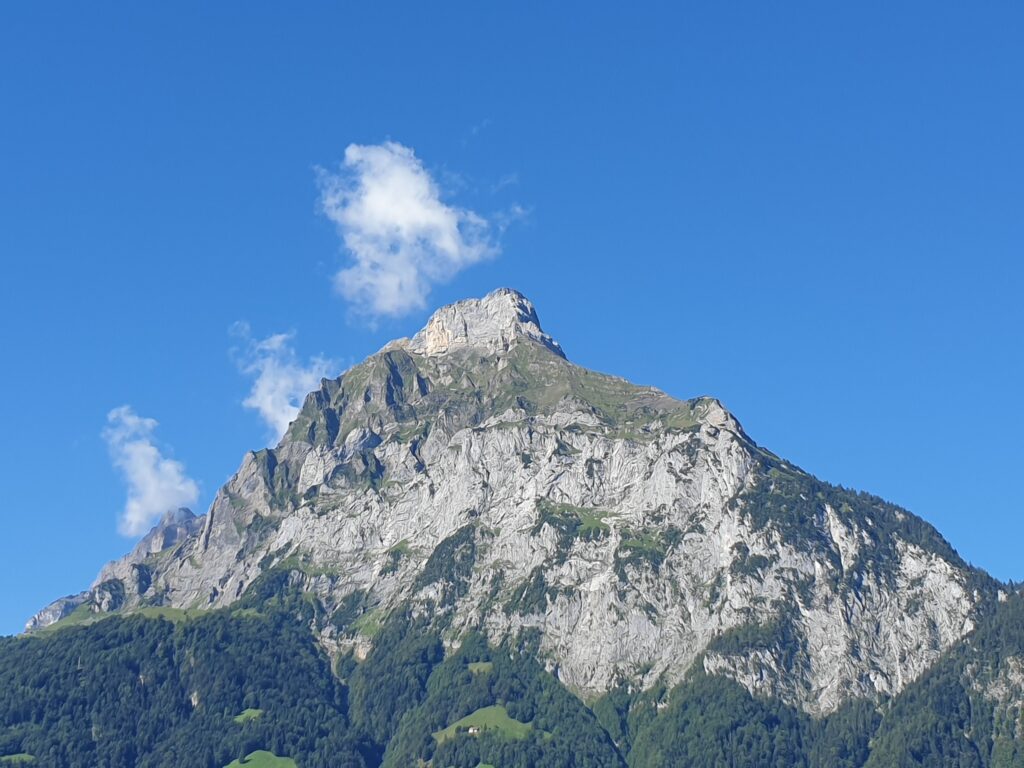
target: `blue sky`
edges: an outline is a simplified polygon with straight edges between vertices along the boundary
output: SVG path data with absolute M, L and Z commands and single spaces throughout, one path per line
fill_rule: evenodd
M 1022 473 L 1024 281 L 1024 7 L 1020 3 L 706 4 L 393 3 L 276 5 L 248 3 L 8 4 L 0 13 L 0 300 L 3 535 L 0 539 L 0 632 L 14 632 L 43 603 L 87 586 L 104 562 L 129 550 L 126 474 L 140 468 L 202 511 L 247 451 L 267 444 L 283 392 L 252 391 L 278 374 L 294 389 L 322 369 L 340 369 L 421 326 L 433 307 L 508 284 L 534 300 L 544 324 L 576 362 L 688 397 L 709 393 L 722 399 L 756 440 L 822 478 L 880 494 L 935 523 L 965 557 L 1002 578 L 1024 579 Z M 398 250 L 455 233 L 459 239 L 439 263 L 437 253 L 408 253 L 420 281 L 390 294 L 337 277 L 396 244 L 363 239 L 347 250 L 339 235 L 373 235 L 372 215 L 356 210 L 360 187 L 381 180 L 346 153 L 348 146 L 395 149 L 383 161 L 424 187 L 422 226 Z M 149 506 L 137 474 L 134 500 L 144 520 Z M 333 182 L 344 199 L 324 206 Z

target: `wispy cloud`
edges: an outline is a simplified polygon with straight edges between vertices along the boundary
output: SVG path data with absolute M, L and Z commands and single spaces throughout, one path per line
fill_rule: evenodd
M 424 307 L 432 285 L 449 279 L 461 270 L 499 252 L 487 220 L 472 211 L 448 205 L 441 200 L 439 187 L 411 148 L 390 141 L 379 145 L 348 145 L 341 171 L 336 174 L 320 170 L 321 209 L 336 226 L 353 263 L 335 274 L 335 288 L 362 313 L 372 316 L 398 316 Z
M 470 141 L 475 139 L 480 133 L 490 126 L 492 122 L 490 118 L 485 118 L 480 121 L 470 126 L 462 140 L 462 145 L 466 146 Z
M 257 411 L 270 430 L 270 445 L 278 442 L 296 416 L 306 395 L 318 387 L 322 378 L 332 375 L 335 365 L 331 360 L 319 356 L 312 358 L 306 365 L 300 362 L 292 346 L 293 333 L 275 334 L 261 340 L 252 339 L 250 326 L 245 323 L 236 323 L 231 332 L 242 341 L 243 346 L 233 351 L 239 368 L 244 374 L 254 377 L 251 389 L 243 404 L 247 408 Z
M 120 533 L 127 536 L 136 536 L 146 532 L 166 510 L 195 504 L 199 495 L 199 485 L 186 474 L 185 466 L 180 462 L 165 456 L 154 440 L 154 432 L 158 424 L 156 420 L 139 416 L 131 406 L 125 405 L 108 412 L 107 425 L 102 434 L 108 445 L 114 465 L 120 470 L 127 485 L 128 497 L 119 524 Z
M 504 174 L 491 188 L 491 193 L 494 194 L 507 187 L 514 186 L 519 183 L 519 177 L 517 172 Z

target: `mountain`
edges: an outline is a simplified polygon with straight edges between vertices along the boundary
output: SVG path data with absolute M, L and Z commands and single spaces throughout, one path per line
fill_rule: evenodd
M 77 611 L 77 618 L 86 618 L 94 611 L 107 612 L 121 608 L 124 600 L 123 586 L 125 579 L 143 591 L 148 589 L 147 581 L 150 577 L 147 562 L 157 558 L 199 531 L 203 521 L 186 507 L 166 511 L 161 519 L 138 543 L 131 552 L 119 560 L 110 563 L 102 569 L 92 588 L 77 594 L 58 599 L 33 616 L 26 624 L 26 631 L 38 630 L 68 618 Z M 99 584 L 107 584 L 106 590 L 96 590 Z
M 901 702 L 939 670 L 959 664 L 951 678 L 1001 701 L 1001 722 L 1020 714 L 1020 658 L 1001 646 L 981 662 L 949 661 L 1019 601 L 1011 589 L 967 564 L 930 524 L 876 497 L 824 483 L 755 443 L 717 399 L 677 400 L 664 392 L 575 366 L 542 327 L 532 303 L 508 289 L 440 309 L 414 338 L 397 340 L 309 395 L 282 441 L 273 449 L 249 452 L 202 519 L 182 510 L 166 517 L 130 555 L 105 567 L 90 590 L 50 605 L 29 621 L 30 641 L 66 648 L 60 626 L 86 626 L 75 633 L 114 632 L 104 617 L 163 616 L 193 627 L 272 616 L 273 632 L 282 632 L 282 610 L 304 628 L 345 686 L 350 751 L 366 764 L 406 765 L 432 754 L 435 764 L 477 765 L 495 730 L 530 725 L 539 736 L 493 742 L 511 764 L 592 765 L 686 765 L 673 749 L 713 749 L 689 738 L 695 713 L 747 712 L 735 727 L 756 766 L 764 743 L 783 765 L 804 764 L 850 738 L 849 754 L 819 764 L 853 764 L 879 723 L 884 702 Z M 490 732 L 459 731 L 462 716 L 483 718 Z M 990 723 L 976 733 L 1009 733 L 1011 745 L 1024 729 Z M 559 762 L 555 754 L 583 754 L 584 733 L 589 761 Z M 194 636 L 180 653 L 202 655 Z M 735 745 L 722 754 L 744 766 Z M 318 753 L 311 745 L 302 753 L 312 765 Z M 558 729 L 571 721 L 573 737 Z

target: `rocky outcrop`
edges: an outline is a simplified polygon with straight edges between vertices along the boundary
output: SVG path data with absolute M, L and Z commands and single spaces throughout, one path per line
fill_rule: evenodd
M 278 447 L 247 454 L 235 476 L 221 489 L 202 523 L 189 519 L 173 534 L 106 568 L 86 600 L 93 610 L 128 610 L 146 604 L 215 608 L 230 605 L 267 573 L 284 572 L 320 605 L 318 632 L 326 648 L 361 655 L 373 644 L 373 629 L 392 611 L 407 606 L 445 628 L 453 644 L 465 628 L 481 628 L 492 640 L 534 647 L 560 679 L 583 696 L 595 697 L 622 683 L 637 688 L 679 681 L 694 664 L 821 715 L 852 697 L 897 693 L 973 627 L 978 612 L 994 598 L 994 582 L 966 565 L 931 527 L 892 504 L 824 484 L 756 445 L 718 401 L 706 397 L 687 401 L 575 366 L 541 327 L 534 308 L 521 294 L 505 290 L 439 310 L 416 337 L 395 342 L 310 395 Z M 60 610 L 46 610 L 33 626 L 59 619 Z
M 492 352 L 507 352 L 510 346 L 523 339 L 539 343 L 564 359 L 564 354 L 556 341 L 542 330 L 534 306 L 521 294 L 511 289 L 500 289 L 479 300 L 466 300 L 440 309 L 430 319 L 426 327 L 407 342 L 400 341 L 395 343 L 417 353 L 427 355 L 445 354 L 465 346 L 473 346 Z
M 128 555 L 103 567 L 90 589 L 74 595 L 58 599 L 33 616 L 26 624 L 26 632 L 38 630 L 64 619 L 83 606 L 96 612 L 118 610 L 127 602 L 132 605 L 139 604 L 147 598 L 157 599 L 158 595 L 152 592 L 152 566 L 162 558 L 168 555 L 173 548 L 198 532 L 203 520 L 186 507 L 166 511 L 160 520 L 138 543 Z

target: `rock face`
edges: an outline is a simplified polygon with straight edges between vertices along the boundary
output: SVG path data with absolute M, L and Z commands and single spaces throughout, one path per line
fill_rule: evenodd
M 407 343 L 397 342 L 397 347 L 405 347 L 414 352 L 425 355 L 440 355 L 470 346 L 495 353 L 504 352 L 520 339 L 527 339 L 542 344 L 560 357 L 565 357 L 558 343 L 542 330 L 534 307 L 521 293 L 508 289 L 499 289 L 482 300 L 467 300 L 442 308 L 431 317 L 426 327 Z
M 311 394 L 277 448 L 249 453 L 204 517 L 170 522 L 126 558 L 106 567 L 91 591 L 75 598 L 97 610 L 126 610 L 149 604 L 194 608 L 228 606 L 267 573 L 283 573 L 317 600 L 320 641 L 329 649 L 365 653 L 382 618 L 405 606 L 446 628 L 453 643 L 465 628 L 480 628 L 492 639 L 533 647 L 560 679 L 583 696 L 595 697 L 622 683 L 637 688 L 678 681 L 695 663 L 818 715 L 833 711 L 848 698 L 899 692 L 967 632 L 995 598 L 995 582 L 965 564 L 929 524 L 879 499 L 827 485 L 756 445 L 718 401 L 706 397 L 687 401 L 575 366 L 541 327 L 532 303 L 515 290 L 443 307 L 412 340 L 400 339 Z M 29 622 L 31 630 L 58 619 L 64 610 L 55 603 Z
M 78 594 L 58 599 L 40 611 L 27 622 L 26 631 L 38 630 L 65 618 L 81 606 L 85 605 L 97 612 L 116 610 L 125 603 L 125 590 L 129 585 L 132 589 L 132 604 L 136 604 L 135 598 L 147 592 L 151 585 L 151 573 L 149 565 L 170 549 L 196 533 L 202 525 L 202 519 L 185 507 L 166 511 L 160 521 L 145 535 L 128 555 L 104 566 L 91 588 Z

